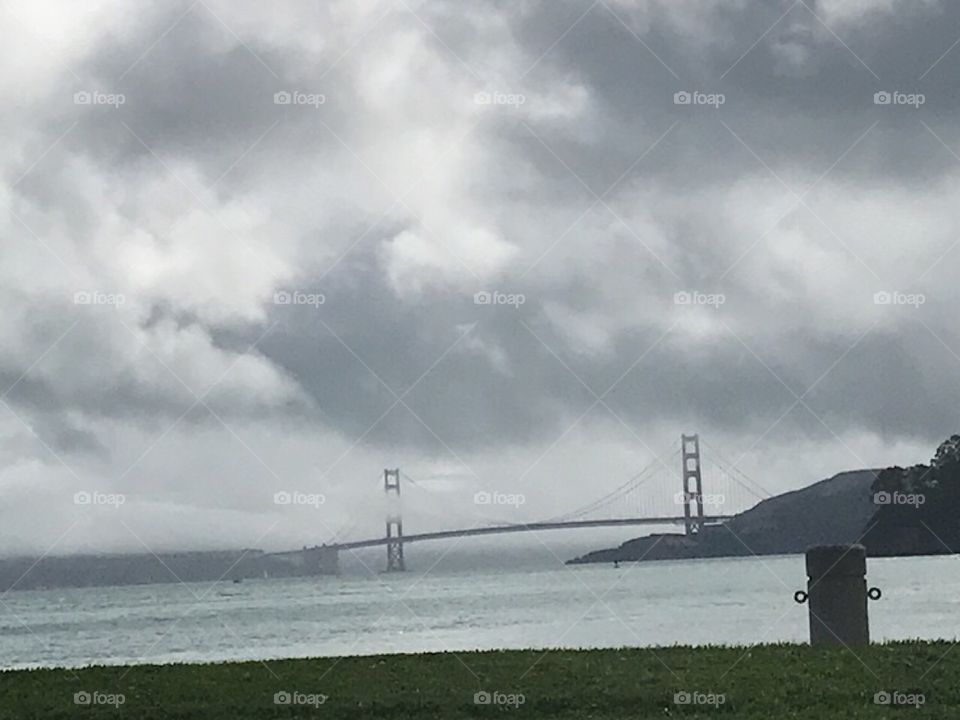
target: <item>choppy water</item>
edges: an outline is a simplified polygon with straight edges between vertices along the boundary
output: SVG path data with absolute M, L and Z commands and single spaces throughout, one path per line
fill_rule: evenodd
M 4 668 L 158 662 L 185 662 L 445 650 L 683 644 L 744 644 L 807 639 L 806 607 L 794 603 L 791 593 L 805 585 L 803 557 L 785 557 L 645 563 L 636 565 L 556 567 L 552 569 L 492 570 L 352 576 L 210 584 L 205 583 L 7 593 L 0 604 L 1 664 Z M 871 559 L 867 580 L 885 591 L 882 600 L 869 604 L 873 639 L 957 638 L 960 619 L 960 560 L 956 557 Z

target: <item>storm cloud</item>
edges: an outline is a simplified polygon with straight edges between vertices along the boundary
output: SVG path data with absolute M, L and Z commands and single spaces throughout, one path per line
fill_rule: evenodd
M 960 7 L 948 2 L 618 0 L 536 3 L 374 0 L 270 5 L 219 0 L 129 4 L 107 0 L 78 7 L 51 1 L 7 7 L 1 33 L 8 61 L 1 70 L 0 240 L 0 482 L 6 552 L 253 545 L 278 547 L 323 541 L 354 526 L 377 533 L 378 472 L 391 465 L 454 487 L 519 488 L 530 495 L 530 519 L 562 512 L 616 487 L 685 432 L 698 431 L 770 493 L 798 487 L 845 469 L 920 461 L 958 427 L 960 355 L 956 318 L 958 243 Z M 271 501 L 274 491 L 299 488 L 328 494 L 322 523 L 308 513 L 281 514 Z M 121 521 L 98 522 L 72 501 L 81 489 L 126 494 Z

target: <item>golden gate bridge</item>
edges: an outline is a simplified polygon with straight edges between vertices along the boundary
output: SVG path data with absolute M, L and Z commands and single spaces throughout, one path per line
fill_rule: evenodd
M 405 546 L 415 543 L 455 538 L 583 528 L 669 525 L 682 526 L 687 535 L 698 535 L 704 527 L 721 524 L 770 495 L 735 466 L 721 459 L 718 452 L 713 452 L 712 468 L 704 468 L 699 434 L 681 435 L 680 445 L 668 459 L 658 458 L 610 492 L 572 511 L 545 520 L 533 522 L 515 522 L 497 521 L 490 524 L 405 534 L 399 500 L 401 495 L 401 476 L 412 488 L 425 489 L 421 483 L 401 472 L 399 468 L 383 470 L 383 490 L 388 501 L 384 535 L 354 540 L 343 540 L 297 550 L 269 553 L 271 557 L 287 560 L 301 567 L 305 574 L 334 574 L 339 568 L 339 552 L 381 546 L 386 547 L 386 571 L 391 572 L 406 570 Z M 666 463 L 680 459 L 679 485 L 676 470 Z M 711 492 L 704 493 L 704 477 Z M 665 493 L 664 477 L 669 484 Z

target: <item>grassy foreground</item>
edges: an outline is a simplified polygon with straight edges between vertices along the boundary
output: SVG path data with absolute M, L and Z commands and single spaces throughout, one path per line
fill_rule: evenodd
M 761 720 L 792 718 L 960 718 L 960 654 L 948 653 L 952 644 L 912 642 L 872 646 L 856 651 L 815 650 L 806 646 L 775 645 L 746 648 L 671 648 L 582 651 L 518 651 L 290 660 L 209 665 L 138 666 L 131 668 L 93 667 L 75 671 L 61 670 L 12 671 L 0 674 L 0 718 L 153 718 L 256 720 L 267 718 L 578 718 L 741 718 Z

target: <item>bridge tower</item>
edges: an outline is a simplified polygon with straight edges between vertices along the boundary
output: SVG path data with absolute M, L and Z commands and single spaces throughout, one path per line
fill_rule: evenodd
M 703 526 L 703 502 L 699 434 L 688 435 L 682 434 L 681 438 L 682 448 L 683 500 L 686 535 L 694 535 L 699 534 Z
M 386 520 L 387 556 L 387 572 L 405 571 L 403 540 L 403 529 L 399 503 L 400 489 L 400 470 L 396 469 L 384 469 L 384 487 L 388 502 L 388 508 Z

